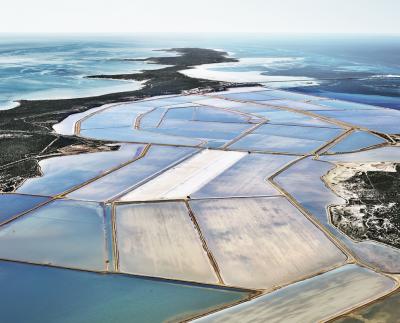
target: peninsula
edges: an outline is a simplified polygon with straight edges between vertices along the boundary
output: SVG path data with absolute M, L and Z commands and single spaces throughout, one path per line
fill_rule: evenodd
M 193 48 L 174 48 L 165 50 L 169 52 L 176 52 L 179 56 L 153 57 L 141 60 L 151 63 L 169 65 L 163 69 L 147 70 L 138 73 L 115 75 L 99 75 L 87 76 L 91 78 L 100 78 L 134 80 L 143 81 L 143 87 L 135 91 L 113 93 L 99 96 L 71 99 L 49 100 L 21 100 L 19 106 L 11 110 L 0 111 L 0 149 L 2 153 L 0 157 L 0 191 L 5 192 L 13 191 L 24 179 L 41 175 L 37 161 L 47 157 L 68 154 L 73 154 L 91 151 L 98 151 L 114 149 L 104 145 L 103 141 L 85 139 L 74 136 L 66 136 L 55 133 L 52 126 L 72 114 L 83 112 L 89 109 L 110 103 L 131 101 L 153 96 L 171 94 L 179 94 L 185 91 L 201 92 L 220 91 L 228 87 L 249 86 L 249 84 L 242 84 L 213 81 L 193 78 L 183 75 L 179 71 L 198 65 L 214 63 L 231 62 L 238 60 L 228 57 L 226 52 L 209 49 Z

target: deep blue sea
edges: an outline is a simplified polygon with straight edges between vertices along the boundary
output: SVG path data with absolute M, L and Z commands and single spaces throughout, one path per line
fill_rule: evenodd
M 225 50 L 231 55 L 240 59 L 240 63 L 216 64 L 203 67 L 187 72 L 191 75 L 216 79 L 249 82 L 256 81 L 272 87 L 284 88 L 314 94 L 400 109 L 400 36 L 314 35 L 222 34 L 145 34 L 103 35 L 42 35 L 2 34 L 0 38 L 0 110 L 16 106 L 15 100 L 24 99 L 69 98 L 95 95 L 136 89 L 141 86 L 139 82 L 85 79 L 86 75 L 105 73 L 125 73 L 162 67 L 158 65 L 121 60 L 125 58 L 134 58 L 174 54 L 154 50 L 176 47 L 203 47 Z

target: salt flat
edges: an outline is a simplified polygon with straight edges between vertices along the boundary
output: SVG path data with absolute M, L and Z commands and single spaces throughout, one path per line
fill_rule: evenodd
M 214 304 L 205 304 L 202 311 L 193 310 L 192 318 L 201 316 L 201 321 L 279 322 L 310 322 L 332 318 L 389 293 L 398 286 L 393 274 L 400 273 L 400 250 L 376 241 L 356 241 L 339 230 L 332 223 L 329 211 L 330 205 L 345 203 L 343 199 L 333 193 L 323 177 L 338 163 L 360 164 L 368 162 L 391 163 L 389 169 L 395 169 L 400 149 L 394 142 L 400 111 L 385 109 L 263 87 L 246 88 L 234 88 L 221 92 L 161 96 L 137 101 L 106 105 L 71 116 L 53 127 L 57 131 L 75 135 L 84 139 L 101 139 L 113 142 L 113 151 L 45 158 L 40 162 L 42 176 L 24 181 L 15 193 L 1 195 L 1 199 L 10 201 L 10 207 L 0 213 L 6 223 L 0 227 L 0 240 L 13 245 L 14 249 L 0 248 L 0 258 L 38 264 L 149 278 L 168 284 L 201 286 L 217 297 Z M 219 299 L 213 289 L 226 295 Z M 371 120 L 380 113 L 375 126 Z

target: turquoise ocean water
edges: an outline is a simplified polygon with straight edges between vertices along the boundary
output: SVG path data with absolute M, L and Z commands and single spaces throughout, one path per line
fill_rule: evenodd
M 260 81 L 269 86 L 286 88 L 307 93 L 314 94 L 395 108 L 400 108 L 400 62 L 398 58 L 400 51 L 400 36 L 386 36 L 296 35 L 240 34 L 141 34 L 87 35 L 44 35 L 2 34 L 0 38 L 0 110 L 16 106 L 15 100 L 24 99 L 68 98 L 132 90 L 139 88 L 141 83 L 122 81 L 85 79 L 86 75 L 105 73 L 125 73 L 162 67 L 141 62 L 124 61 L 123 59 L 174 54 L 153 50 L 175 47 L 203 47 L 226 50 L 231 55 L 240 59 L 240 63 L 208 66 L 206 72 L 222 80 Z

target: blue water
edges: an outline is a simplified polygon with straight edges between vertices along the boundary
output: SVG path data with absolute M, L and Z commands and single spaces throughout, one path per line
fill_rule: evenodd
M 83 35 L 66 35 L 60 36 L 36 35 L 0 35 L 0 109 L 15 106 L 14 100 L 23 99 L 63 98 L 78 97 L 137 89 L 141 86 L 139 82 L 85 79 L 85 75 L 104 73 L 124 73 L 161 67 L 141 62 L 128 62 L 120 59 L 163 55 L 167 53 L 152 50 L 175 47 L 204 47 L 226 50 L 236 57 L 244 59 L 241 63 L 227 66 L 214 66 L 211 70 L 227 72 L 250 72 L 272 76 L 284 76 L 289 80 L 293 78 L 312 78 L 314 82 L 265 82 L 266 85 L 291 89 L 307 93 L 314 94 L 395 108 L 400 108 L 400 63 L 398 59 L 400 51 L 400 36 L 304 36 L 249 34 L 191 34 Z M 271 62 L 270 58 L 286 58 L 282 61 Z
M 219 307 L 243 300 L 249 293 L 233 289 L 209 287 L 192 284 L 182 284 L 154 279 L 148 279 L 116 274 L 101 274 L 0 261 L 0 279 L 3 295 L 0 304 L 1 317 L 0 321 L 6 323 L 129 323 L 137 322 L 141 323 L 178 322 L 214 310 Z
M 138 44 L 119 37 L 65 36 L 60 37 L 40 35 L 32 36 L 10 35 L 8 36 L 0 36 L 0 109 L 9 108 L 17 105 L 13 100 L 27 99 L 68 98 L 89 96 L 115 92 L 134 90 L 140 88 L 140 83 L 133 81 L 98 80 L 84 78 L 84 76 L 95 74 L 124 73 L 163 67 L 159 65 L 152 65 L 141 62 L 128 62 L 121 59 L 165 55 L 171 55 L 171 53 L 152 52 L 153 49 L 158 49 L 156 44 L 149 49 L 145 44 Z

